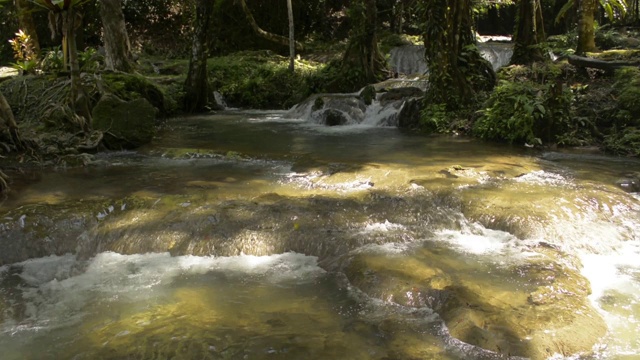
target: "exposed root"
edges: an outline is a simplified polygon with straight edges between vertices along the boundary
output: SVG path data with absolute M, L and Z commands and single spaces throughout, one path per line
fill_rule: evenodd
M 0 194 L 2 194 L 6 193 L 9 189 L 8 180 L 8 176 L 5 174 L 0 170 Z
M 78 149 L 84 151 L 90 151 L 97 150 L 97 149 L 100 145 L 104 137 L 104 133 L 101 131 L 93 131 L 86 140 L 85 143 L 78 146 Z

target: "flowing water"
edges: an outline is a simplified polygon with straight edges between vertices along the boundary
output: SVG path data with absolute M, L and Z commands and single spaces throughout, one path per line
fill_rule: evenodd
M 425 74 L 428 70 L 427 65 L 424 59 L 424 45 L 406 45 L 391 49 L 389 62 L 392 69 L 398 74 L 413 75 L 418 75 Z M 483 57 L 492 64 L 494 71 L 509 64 L 513 51 L 513 45 L 508 42 L 486 42 L 477 44 L 478 49 Z
M 0 359 L 483 359 L 516 358 L 631 359 L 640 357 L 640 196 L 615 184 L 640 172 L 640 162 L 579 152 L 541 152 L 530 149 L 495 145 L 457 137 L 429 137 L 403 132 L 397 128 L 360 125 L 328 127 L 288 118 L 277 112 L 229 112 L 225 114 L 173 119 L 149 147 L 133 152 L 100 154 L 93 167 L 13 174 L 15 191 L 0 207 Z

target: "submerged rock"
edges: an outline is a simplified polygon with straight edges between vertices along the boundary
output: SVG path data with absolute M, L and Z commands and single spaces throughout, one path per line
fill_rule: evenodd
M 96 105 L 92 113 L 93 120 L 92 125 L 93 129 L 105 132 L 104 142 L 107 147 L 114 150 L 135 148 L 150 142 L 154 134 L 155 119 L 157 110 L 145 99 L 142 98 L 130 101 L 124 101 L 114 95 L 109 94 L 105 94 Z
M 362 252 L 354 255 L 344 270 L 351 283 L 371 297 L 409 307 L 428 307 L 438 313 L 447 326 L 451 336 L 470 344 L 508 356 L 520 356 L 535 359 L 545 359 L 557 353 L 566 356 L 589 351 L 608 330 L 603 320 L 586 298 L 590 293 L 589 283 L 574 267 L 570 258 L 554 249 L 545 247 L 531 249 L 540 256 L 504 266 L 489 265 L 481 263 L 473 264 L 474 260 L 441 245 L 428 243 L 423 247 L 411 252 L 395 255 Z

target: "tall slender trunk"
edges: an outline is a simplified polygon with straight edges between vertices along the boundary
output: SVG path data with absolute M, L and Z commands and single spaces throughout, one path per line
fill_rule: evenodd
M 65 41 L 68 54 L 71 79 L 70 104 L 75 113 L 80 116 L 80 125 L 85 132 L 89 130 L 91 119 L 91 113 L 88 104 L 87 96 L 82 85 L 81 76 L 77 50 L 76 35 L 76 30 L 82 25 L 82 15 L 76 11 L 75 7 L 71 7 L 61 12 L 62 20 L 63 43 Z
M 288 15 L 289 25 L 289 45 L 290 57 L 289 70 L 294 73 L 295 63 L 295 45 L 294 26 L 293 9 L 292 4 L 292 0 L 287 0 Z
M 122 11 L 122 4 L 121 0 L 100 0 L 100 15 L 103 26 L 103 38 L 106 55 L 106 68 L 109 70 L 116 70 L 124 72 L 131 72 L 133 67 L 131 51 L 131 47 L 125 23 L 124 15 Z
M 578 0 L 579 7 L 578 8 L 578 46 L 577 44 L 576 54 L 581 55 L 585 54 L 587 52 L 597 51 L 595 40 L 594 21 L 597 8 L 598 0 Z
M 209 95 L 207 71 L 207 44 L 211 15 L 213 8 L 213 1 L 209 0 L 197 0 L 196 5 L 196 16 L 192 41 L 192 47 L 187 78 L 184 85 L 185 97 L 184 107 L 186 112 L 192 113 L 205 111 L 209 101 Z
M 394 22 L 392 30 L 398 34 L 402 34 L 403 30 L 404 20 L 404 0 L 396 0 L 395 5 L 393 9 L 393 22 Z
M 40 45 L 35 23 L 32 14 L 32 4 L 27 0 L 16 0 L 15 4 L 18 15 L 19 24 L 20 28 L 31 38 L 32 45 L 35 52 L 39 57 L 40 51 Z

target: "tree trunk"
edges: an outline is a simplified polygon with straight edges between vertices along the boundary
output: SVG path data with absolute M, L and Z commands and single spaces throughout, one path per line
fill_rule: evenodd
M 4 194 L 9 190 L 8 181 L 8 176 L 5 174 L 0 170 L 0 195 L 3 194 Z
M 404 20 L 404 4 L 405 0 L 396 0 L 393 9 L 393 20 L 392 29 L 394 33 L 398 34 L 402 34 L 403 30 Z
M 542 10 L 540 0 L 521 0 L 519 4 L 519 10 L 517 19 L 516 30 L 514 36 L 514 51 L 511 60 L 511 64 L 520 64 L 524 65 L 539 61 L 543 61 L 545 58 L 542 50 L 539 45 L 545 41 L 545 36 L 544 25 L 542 17 Z
M 13 145 L 19 150 L 23 150 L 25 146 L 20 136 L 18 127 L 16 122 L 12 111 L 6 99 L 0 91 L 0 131 L 4 131 L 3 124 L 9 134 L 9 137 Z
M 87 96 L 82 85 L 81 76 L 77 50 L 76 37 L 76 31 L 82 24 L 82 15 L 76 11 L 74 7 L 70 7 L 68 10 L 62 11 L 62 22 L 63 42 L 65 42 L 68 53 L 69 63 L 71 78 L 70 104 L 75 113 L 79 116 L 78 120 L 79 124 L 83 131 L 88 132 L 91 121 L 91 115 L 88 104 Z
M 29 0 L 16 0 L 15 4 L 18 15 L 19 24 L 20 28 L 30 37 L 32 42 L 33 48 L 37 56 L 41 55 L 40 54 L 40 45 L 35 23 L 32 14 L 32 5 Z
M 598 0 L 577 0 L 579 5 L 578 10 L 578 43 L 576 51 L 576 55 L 583 55 L 587 52 L 592 52 L 597 51 L 595 43 L 595 38 L 594 23 L 595 13 L 597 9 Z
M 184 87 L 185 95 L 185 102 L 184 107 L 186 112 L 192 113 L 205 111 L 209 101 L 209 95 L 207 71 L 207 49 L 208 35 L 213 7 L 213 1 L 207 0 L 197 0 L 196 5 L 196 16 L 192 41 L 192 48 L 187 77 Z
M 245 0 L 238 0 L 241 7 L 251 27 L 257 35 L 263 38 L 268 40 L 285 46 L 289 46 L 289 38 L 268 32 L 260 28 L 247 5 Z M 297 50 L 302 51 L 304 46 L 298 42 L 294 42 Z
M 473 101 L 478 90 L 491 90 L 495 84 L 495 74 L 490 63 L 482 58 L 475 44 L 475 39 L 472 29 L 473 20 L 472 15 L 472 0 L 429 0 L 422 5 L 422 20 L 425 24 L 424 31 L 425 57 L 429 71 L 429 81 L 430 85 L 426 97 L 429 102 L 435 104 L 445 104 L 448 110 L 455 110 Z
M 122 7 L 121 0 L 100 0 L 100 15 L 103 26 L 103 38 L 106 55 L 106 68 L 109 70 L 115 70 L 125 72 L 131 72 L 133 67 L 130 42 L 128 36 L 125 24 L 124 15 L 122 11 Z
M 377 35 L 377 8 L 375 0 L 360 0 L 352 4 L 352 10 L 354 27 L 342 61 L 342 69 L 347 72 L 353 71 L 357 71 L 357 79 L 354 79 L 356 85 L 362 85 L 374 83 L 383 79 L 386 71 L 386 62 L 379 49 Z
M 289 25 L 289 48 L 290 56 L 289 71 L 293 73 L 295 69 L 295 45 L 294 26 L 293 9 L 292 4 L 292 0 L 287 0 L 288 15 Z
M 2 93 L 0 91 L 0 132 L 4 132 L 6 129 L 9 133 L 9 137 L 16 148 L 21 149 L 24 147 L 19 135 L 18 128 L 14 118 L 13 114 L 9 105 Z M 4 193 L 9 189 L 8 184 L 8 178 L 0 169 L 0 194 Z

